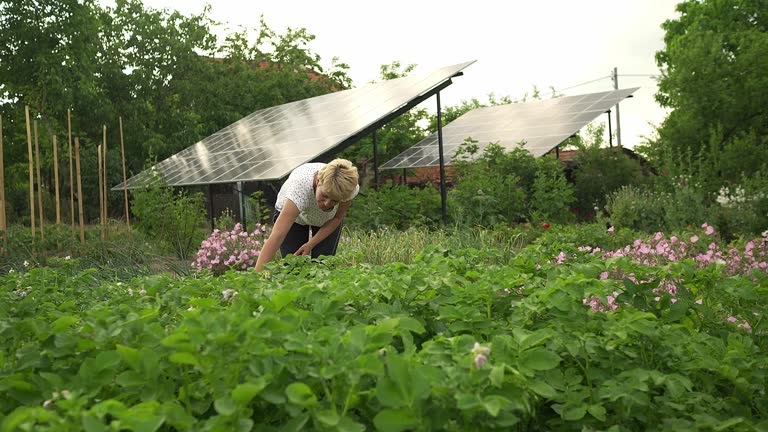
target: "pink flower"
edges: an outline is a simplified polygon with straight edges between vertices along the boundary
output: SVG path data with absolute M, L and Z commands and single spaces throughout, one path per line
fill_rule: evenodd
M 610 232 L 614 232 L 614 226 L 610 226 L 607 231 Z
M 690 238 L 691 243 L 696 243 L 699 239 L 699 237 L 695 235 Z
M 485 355 L 481 354 L 477 354 L 474 359 L 474 365 L 476 369 L 480 369 L 487 361 L 487 357 Z
M 731 316 L 730 315 L 727 319 L 728 322 L 733 323 L 737 322 L 739 320 L 735 317 Z
M 711 226 L 707 226 L 706 229 L 705 234 L 708 235 L 712 235 L 714 232 L 714 228 Z

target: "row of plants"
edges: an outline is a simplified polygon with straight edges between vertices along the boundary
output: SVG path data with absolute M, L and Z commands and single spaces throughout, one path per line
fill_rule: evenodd
M 746 243 L 735 252 L 709 247 L 720 244 L 718 234 L 708 225 L 686 233 L 637 238 L 630 230 L 592 227 L 586 233 L 573 226 L 553 226 L 515 255 L 492 248 L 453 250 L 429 246 L 409 263 L 350 265 L 344 256 L 314 262 L 304 257 L 286 257 L 263 273 L 228 271 L 217 277 L 210 272 L 179 278 L 159 275 L 122 282 L 105 282 L 92 271 L 78 271 L 76 260 L 67 260 L 57 267 L 34 267 L 0 277 L 0 430 L 296 430 L 389 431 L 416 430 L 763 430 L 767 425 L 765 320 L 768 275 L 758 263 L 767 261 L 765 239 Z M 737 267 L 749 257 L 758 265 Z M 664 281 L 677 285 L 673 294 Z M 713 259 L 701 260 L 711 249 Z

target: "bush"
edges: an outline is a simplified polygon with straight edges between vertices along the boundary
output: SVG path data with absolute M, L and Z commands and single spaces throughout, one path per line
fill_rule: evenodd
M 768 177 L 759 174 L 751 177 L 743 177 L 740 185 L 721 188 L 717 198 L 714 210 L 715 224 L 725 238 L 730 240 L 740 236 L 752 236 L 757 235 L 768 229 Z
M 439 191 L 433 187 L 417 188 L 412 188 L 402 185 L 394 185 L 390 183 L 382 186 L 378 190 L 372 189 L 367 189 L 356 197 L 345 219 L 345 224 L 353 228 L 365 230 L 372 230 L 382 227 L 388 227 L 405 230 L 411 227 L 418 227 L 422 226 L 435 227 L 441 223 L 441 201 Z
M 636 160 L 632 159 L 618 148 L 601 148 L 589 146 L 580 149 L 576 159 L 578 164 L 574 171 L 576 206 L 586 215 L 592 214 L 591 210 L 603 208 L 609 195 L 623 186 L 632 185 L 639 185 L 645 182 L 641 166 Z
M 531 203 L 532 208 L 531 218 L 536 221 L 546 221 L 560 223 L 568 222 L 573 220 L 573 215 L 570 211 L 570 204 L 574 202 L 574 190 L 572 185 L 568 183 L 565 177 L 562 163 L 557 159 L 545 156 L 537 159 L 537 170 L 532 188 Z
M 205 269 L 211 271 L 215 274 L 221 274 L 229 269 L 242 270 L 247 270 L 255 267 L 256 262 L 264 243 L 268 237 L 269 233 L 267 226 L 256 222 L 254 230 L 249 233 L 242 230 L 242 225 L 237 223 L 231 231 L 222 231 L 216 228 L 208 239 L 202 241 L 201 246 L 196 258 L 191 265 L 199 271 Z
M 616 227 L 626 228 L 649 232 L 663 229 L 665 221 L 664 200 L 656 193 L 633 186 L 624 186 L 608 196 L 607 203 L 605 207 L 611 224 Z
M 165 184 L 156 172 L 154 177 L 148 180 L 142 188 L 136 189 L 133 193 L 132 206 L 133 212 L 136 216 L 136 227 L 149 237 L 154 238 L 161 242 L 181 259 L 187 260 L 204 237 L 207 214 L 203 194 L 180 191 L 176 192 Z

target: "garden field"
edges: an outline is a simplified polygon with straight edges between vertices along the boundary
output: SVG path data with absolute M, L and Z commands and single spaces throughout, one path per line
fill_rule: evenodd
M 78 258 L 54 258 L 41 267 L 31 263 L 0 278 L 0 430 L 71 431 L 165 430 L 238 431 L 571 430 L 717 430 L 756 431 L 768 429 L 766 333 L 764 319 L 768 289 L 768 243 L 762 238 L 725 248 L 709 225 L 670 237 L 663 233 L 637 238 L 634 232 L 586 225 L 554 227 L 529 244 L 520 234 L 506 239 L 477 235 L 477 247 L 450 248 L 426 244 L 406 262 L 374 263 L 365 259 L 365 247 L 392 250 L 399 237 L 414 234 L 352 233 L 343 240 L 343 255 L 317 263 L 293 256 L 271 265 L 267 273 L 228 271 L 219 276 L 204 272 L 179 277 L 166 274 L 107 280 L 94 270 L 81 270 Z M 503 245 L 518 245 L 514 253 Z

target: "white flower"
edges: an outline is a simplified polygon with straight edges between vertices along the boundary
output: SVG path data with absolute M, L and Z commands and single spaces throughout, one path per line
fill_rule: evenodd
M 14 269 L 10 269 L 9 272 L 9 274 L 15 273 L 15 270 Z
M 28 261 L 26 259 L 23 264 L 25 268 L 26 267 L 28 268 L 30 265 Z
M 71 256 L 67 256 L 63 259 L 66 260 L 70 260 L 71 258 Z
M 133 291 L 130 287 L 128 290 L 128 292 L 127 290 L 129 296 L 133 296 Z
M 489 356 L 491 351 L 489 347 L 483 346 L 476 342 L 475 342 L 474 346 L 471 352 L 475 355 L 480 355 Z
M 139 295 L 143 296 L 147 294 L 147 293 L 145 289 L 142 289 L 139 291 Z
M 195 310 L 193 306 L 191 306 L 186 310 L 189 311 L 190 311 L 190 312 Z
M 49 400 L 45 400 L 42 405 L 44 408 L 48 408 L 53 402 L 52 400 L 48 399 Z

